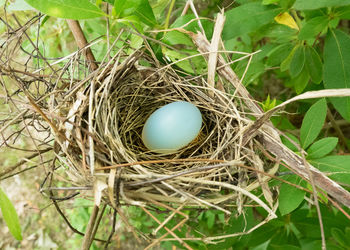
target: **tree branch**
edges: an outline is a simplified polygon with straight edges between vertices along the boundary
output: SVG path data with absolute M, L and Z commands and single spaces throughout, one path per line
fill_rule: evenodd
M 84 34 L 78 21 L 76 20 L 67 19 L 67 22 L 70 29 L 73 34 L 74 37 L 79 49 L 84 50 L 84 53 L 87 60 L 89 64 L 90 69 L 93 71 L 97 69 L 98 67 L 94 56 L 89 46 L 88 48 L 88 43 Z

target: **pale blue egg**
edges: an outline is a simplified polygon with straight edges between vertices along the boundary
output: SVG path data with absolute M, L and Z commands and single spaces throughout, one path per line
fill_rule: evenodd
M 166 105 L 156 110 L 147 120 L 143 128 L 142 135 L 142 139 L 146 147 L 153 152 L 162 153 L 173 153 L 187 145 L 196 138 L 200 131 L 202 123 L 202 116 L 198 108 L 194 105 L 188 102 L 182 101 L 178 101 Z

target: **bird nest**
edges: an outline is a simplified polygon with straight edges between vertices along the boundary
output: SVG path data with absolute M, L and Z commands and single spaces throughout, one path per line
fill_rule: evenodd
M 84 197 L 93 197 L 97 207 L 102 202 L 116 209 L 125 205 L 139 206 L 146 211 L 148 206 L 161 208 L 169 211 L 169 217 L 163 222 L 158 222 L 162 228 L 176 214 L 185 218 L 181 223 L 166 233 L 172 235 L 174 230 L 191 218 L 181 211 L 188 209 L 217 209 L 228 215 L 242 212 L 244 206 L 260 206 L 268 212 L 267 220 L 274 217 L 276 196 L 272 195 L 267 183 L 278 169 L 262 156 L 259 146 L 252 138 L 242 143 L 245 137 L 245 130 L 252 122 L 247 108 L 235 94 L 235 88 L 223 79 L 219 79 L 220 88 L 214 88 L 207 83 L 205 75 L 194 75 L 181 71 L 175 62 L 166 64 L 157 60 L 153 54 L 145 48 L 134 50 L 117 48 L 113 57 L 102 62 L 96 70 L 88 74 L 83 63 L 84 56 L 81 51 L 59 61 L 66 64 L 56 72 L 52 63 L 45 68 L 45 76 L 35 72 L 25 73 L 4 66 L 1 70 L 16 82 L 18 87 L 15 93 L 21 98 L 11 97 L 16 105 L 24 105 L 32 115 L 28 115 L 19 109 L 20 113 L 10 123 L 26 123 L 30 119 L 30 127 L 39 128 L 47 134 L 41 142 L 39 155 L 48 152 L 45 164 L 51 163 L 51 168 L 40 189 L 54 200 L 63 200 L 73 198 L 78 192 L 59 199 L 55 190 L 79 190 Z M 203 124 L 200 132 L 196 139 L 187 146 L 171 154 L 159 154 L 149 151 L 144 145 L 141 139 L 142 128 L 150 114 L 165 104 L 181 100 L 189 102 L 198 107 L 202 114 Z M 23 95 L 28 99 L 23 102 Z M 62 187 L 62 183 L 66 183 L 66 187 Z
M 113 178 L 112 186 L 113 194 L 108 199 L 111 204 L 129 204 L 142 205 L 151 201 L 168 202 L 177 206 L 184 203 L 188 206 L 203 207 L 213 207 L 231 213 L 225 208 L 237 203 L 237 199 L 245 190 L 245 203 L 255 203 L 260 199 L 250 192 L 260 186 L 255 169 L 257 164 L 262 164 L 253 143 L 246 147 L 241 147 L 242 134 L 239 130 L 246 125 L 245 115 L 237 109 L 236 99 L 229 93 L 210 88 L 202 77 L 187 76 L 176 71 L 170 66 L 157 67 L 154 59 L 141 51 L 137 51 L 131 55 L 119 55 L 110 61 L 107 66 L 101 68 L 100 72 L 95 72 L 92 80 L 79 91 L 75 84 L 63 91 L 55 91 L 53 95 L 54 103 L 52 108 L 67 118 L 58 124 L 65 136 L 60 138 L 60 148 L 57 153 L 62 165 L 67 164 L 66 171 L 71 172 L 73 185 L 92 185 L 94 179 Z M 149 151 L 144 145 L 141 138 L 142 129 L 148 117 L 158 108 L 172 102 L 181 100 L 191 102 L 199 108 L 203 117 L 203 126 L 197 138 L 187 146 L 172 154 L 159 154 Z M 146 62 L 148 66 L 141 66 Z
M 129 55 L 120 52 L 90 76 L 90 82 L 83 80 L 84 85 L 72 85 L 61 91 L 53 91 L 53 101 L 52 109 L 66 118 L 60 120 L 58 127 L 64 132 L 64 136 L 56 136 L 56 141 L 60 146 L 56 154 L 59 165 L 65 167 L 65 174 L 69 175 L 70 184 L 74 186 L 90 186 L 99 191 L 102 199 L 112 206 L 134 205 L 144 207 L 148 205 L 163 206 L 173 213 L 190 207 L 200 209 L 214 209 L 222 211 L 228 215 L 237 210 L 241 212 L 244 206 L 250 205 L 264 207 L 271 216 L 273 212 L 268 204 L 256 195 L 263 184 L 266 191 L 271 193 L 266 183 L 277 169 L 271 167 L 268 161 L 260 158 L 259 150 L 253 141 L 248 142 L 246 147 L 242 145 L 245 127 L 251 122 L 246 115 L 239 100 L 232 95 L 233 89 L 228 88 L 220 90 L 210 87 L 202 76 L 193 76 L 179 71 L 175 65 L 162 65 L 147 53 L 144 48 Z M 160 154 L 149 151 L 144 145 L 141 138 L 142 129 L 148 117 L 157 109 L 169 103 L 180 100 L 192 103 L 198 107 L 202 114 L 203 120 L 202 129 L 196 139 L 187 146 L 171 154 Z M 269 203 L 274 199 L 270 196 Z

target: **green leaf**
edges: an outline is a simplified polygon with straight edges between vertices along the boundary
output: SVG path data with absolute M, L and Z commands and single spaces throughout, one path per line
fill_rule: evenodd
M 292 59 L 293 58 L 297 48 L 299 47 L 297 46 L 295 46 L 289 54 L 282 63 L 281 62 L 280 69 L 281 71 L 285 71 L 289 69 L 290 67 L 290 66 Z
M 304 90 L 308 83 L 310 79 L 309 73 L 308 72 L 306 68 L 305 67 L 302 71 L 296 78 L 292 79 L 292 82 L 295 90 L 297 94 L 300 94 Z
M 126 7 L 127 6 L 125 6 L 128 1 L 126 0 L 115 0 L 114 3 L 114 13 L 116 18 L 120 18 L 123 11 Z
M 325 7 L 342 6 L 348 5 L 350 4 L 350 0 L 296 0 L 296 1 L 292 7 L 298 10 L 308 10 L 317 9 Z
M 279 199 L 279 212 L 280 210 L 282 216 L 287 214 L 291 212 L 297 208 L 301 203 L 304 199 L 305 191 L 298 189 L 295 187 L 285 183 L 282 183 L 280 190 Z M 287 180 L 293 183 L 298 184 L 300 183 L 301 179 L 297 176 L 290 176 Z
M 334 137 L 328 137 L 317 141 L 311 145 L 309 149 L 307 150 L 308 156 L 307 154 L 307 159 L 313 159 L 320 158 L 326 155 L 332 151 L 336 146 L 338 142 L 338 138 Z
M 157 23 L 151 6 L 150 5 L 148 0 L 115 0 L 114 4 L 114 8 L 115 14 L 117 18 L 121 18 L 131 16 L 137 16 L 140 20 L 143 23 L 151 27 L 153 27 L 158 24 Z
M 304 40 L 312 38 L 314 38 L 327 27 L 329 21 L 327 16 L 319 16 L 309 20 L 305 23 L 301 29 L 299 34 L 298 37 L 299 40 Z
M 142 31 L 143 27 L 142 28 L 141 22 L 138 16 L 132 15 L 134 16 L 129 16 L 121 18 L 116 20 L 118 23 L 122 23 L 128 26 L 133 29 L 135 28 L 140 31 Z
M 294 4 L 295 0 L 280 0 L 280 6 L 285 10 L 289 10 L 293 4 Z
M 106 15 L 106 14 L 88 0 L 24 0 L 31 6 L 43 13 L 47 14 L 47 15 L 61 18 L 78 20 L 79 19 L 85 19 L 94 18 Z
M 295 135 L 289 133 L 285 133 L 285 136 L 281 136 L 281 140 L 285 146 L 286 146 L 290 149 L 295 152 L 299 151 L 298 147 L 296 145 L 300 144 L 299 143 L 299 142 L 298 138 L 294 136 Z M 288 138 L 284 137 L 287 136 Z
M 323 77 L 323 71 L 322 66 L 323 66 L 319 55 L 314 48 L 307 46 L 305 50 L 305 65 L 308 72 L 310 76 L 312 81 L 317 84 L 321 82 Z
M 185 34 L 178 31 L 171 31 L 169 32 L 168 32 L 164 35 L 163 40 L 166 43 L 170 45 L 176 45 L 181 44 L 186 45 L 193 46 L 193 43 L 191 39 L 186 35 Z
M 10 200 L 2 190 L 0 187 L 0 209 L 3 217 L 12 235 L 18 240 L 22 240 L 21 229 L 18 216 L 14 207 Z
M 335 15 L 336 16 L 338 16 L 340 20 L 341 19 L 350 19 L 350 6 L 345 6 L 347 7 L 337 8 Z
M 269 56 L 266 62 L 267 65 L 271 66 L 275 66 L 281 64 L 282 61 L 287 58 L 293 47 L 290 43 L 285 43 L 275 47 L 269 54 L 268 56 Z
M 186 14 L 188 15 L 181 16 L 176 19 L 170 26 L 170 28 L 176 28 L 181 27 L 185 29 L 186 30 L 191 31 L 197 33 L 195 32 L 201 31 L 200 27 L 198 26 L 198 22 L 192 20 L 196 19 L 196 16 L 193 14 Z M 205 34 L 208 38 L 208 39 L 212 36 L 213 26 L 214 28 L 213 22 L 203 19 L 205 20 L 201 20 L 201 23 L 205 32 Z
M 338 30 L 330 30 L 327 35 L 325 42 L 324 53 L 324 82 L 325 88 L 329 88 L 333 89 L 340 88 L 350 88 L 350 37 L 342 31 Z M 330 98 L 331 102 L 344 119 L 350 121 L 350 97 L 344 97 L 340 98 Z
M 340 229 L 336 228 L 332 228 L 331 231 L 331 233 L 333 237 L 337 242 L 340 245 L 345 248 L 349 247 L 348 246 L 347 240 L 348 242 L 348 240 L 345 235 Z
M 336 155 L 334 156 L 327 156 L 323 158 L 310 160 L 310 163 L 322 171 L 327 172 L 329 172 L 329 176 L 336 181 L 342 182 L 347 184 L 350 185 L 350 156 L 348 155 Z
M 215 221 L 215 214 L 211 211 L 209 210 L 205 212 L 207 220 L 207 225 L 209 229 L 213 228 Z
M 281 11 L 281 8 L 277 8 L 271 5 L 263 5 L 257 1 L 252 3 L 248 3 L 232 9 L 226 12 L 226 20 L 225 25 L 222 32 L 223 36 L 223 40 L 228 40 L 251 32 L 257 30 L 264 25 L 269 23 L 273 21 L 274 17 Z
M 327 109 L 327 106 L 326 101 L 323 97 L 322 99 L 318 101 L 314 104 L 309 109 L 304 117 L 300 131 L 300 136 L 301 144 L 302 148 L 306 149 L 317 137 L 319 134 L 322 128 L 325 121 Z
M 182 69 L 188 72 L 193 74 L 196 73 L 204 73 L 206 69 L 206 64 L 203 58 L 204 57 L 194 57 L 189 60 L 184 58 L 186 58 L 191 55 L 198 55 L 198 53 L 194 51 L 188 50 L 182 50 L 183 54 L 177 51 L 165 48 L 163 48 L 163 53 L 170 61 L 175 62 L 176 65 Z
M 291 76 L 294 77 L 300 74 L 304 66 L 305 62 L 305 51 L 304 46 L 298 46 L 292 58 L 289 69 L 290 71 Z
M 272 4 L 280 1 L 278 0 L 263 0 L 262 3 L 263 5 L 267 5 Z

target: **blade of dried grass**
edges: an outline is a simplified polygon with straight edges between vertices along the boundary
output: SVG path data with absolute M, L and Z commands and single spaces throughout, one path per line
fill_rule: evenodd
M 209 53 L 208 64 L 208 76 L 207 81 L 209 86 L 210 86 L 215 89 L 215 77 L 217 62 L 217 51 L 218 51 L 221 38 L 221 35 L 225 21 L 225 17 L 222 10 L 217 16 L 215 24 L 214 29 L 212 40 L 209 49 L 210 55 Z M 213 96 L 212 92 L 208 93 Z
M 108 196 L 110 201 L 112 205 L 112 207 L 116 208 L 117 207 L 115 202 L 114 193 L 114 187 L 116 171 L 118 171 L 115 169 L 111 169 L 108 178 Z
M 244 141 L 245 143 L 250 140 L 255 133 L 262 125 L 268 121 L 273 114 L 281 109 L 287 105 L 291 103 L 299 100 L 310 99 L 328 97 L 345 97 L 350 96 L 350 89 L 325 89 L 327 90 L 309 91 L 307 92 L 294 97 L 276 106 L 265 113 L 254 122 L 245 132 L 247 135 Z
M 270 206 L 271 208 L 273 205 L 273 196 L 271 191 L 268 185 L 267 181 L 264 180 L 264 175 L 263 175 L 258 172 L 257 173 L 258 179 L 264 196 L 266 200 Z M 264 172 L 263 163 L 259 156 L 255 154 L 255 155 L 252 156 L 256 164 L 253 166 L 256 167 L 260 172 Z M 274 164 L 278 166 L 280 164 L 278 163 Z

